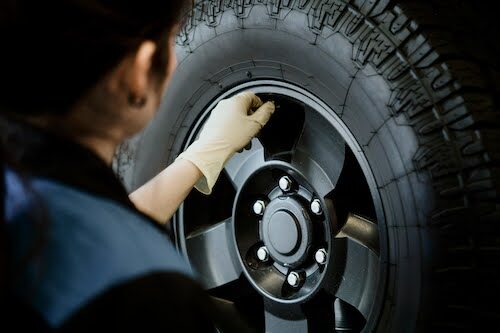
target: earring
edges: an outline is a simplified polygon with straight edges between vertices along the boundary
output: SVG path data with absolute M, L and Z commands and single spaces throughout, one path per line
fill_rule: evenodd
M 128 96 L 128 103 L 132 106 L 136 108 L 141 108 L 145 106 L 147 100 L 146 97 L 139 97 L 132 93 L 131 92 Z

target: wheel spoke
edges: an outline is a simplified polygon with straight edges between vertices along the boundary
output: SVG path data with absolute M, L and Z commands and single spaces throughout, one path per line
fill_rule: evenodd
M 224 298 L 211 296 L 211 306 L 218 310 L 212 313 L 214 322 L 216 323 L 223 324 L 215 331 L 220 332 L 238 332 L 244 327 L 249 328 L 244 332 L 254 332 L 261 323 L 256 321 L 260 318 L 249 317 L 246 308 L 246 304 L 240 304 Z M 250 304 L 253 308 L 261 306 L 262 308 L 261 299 L 259 304 Z
M 264 301 L 265 317 L 265 333 L 306 332 L 308 332 L 308 320 L 305 314 L 302 310 L 299 305 L 287 305 L 277 304 L 267 300 Z
M 339 229 L 347 221 L 351 212 L 355 212 L 360 215 L 370 217 L 375 219 L 376 215 L 370 191 L 363 173 L 354 155 L 350 149 L 346 148 L 345 153 L 345 157 L 343 166 L 337 182 L 333 191 L 326 195 L 326 198 L 332 200 L 335 207 L 336 216 L 339 223 Z
M 264 300 L 265 316 L 265 324 L 266 332 L 278 333 L 293 332 L 332 332 L 335 322 L 335 317 L 333 309 L 333 298 L 325 293 L 320 293 L 311 300 L 303 304 L 278 304 L 268 300 Z
M 235 317 L 237 318 L 242 317 L 242 315 L 238 309 L 235 303 L 229 300 L 220 298 L 218 297 L 211 296 L 210 298 L 212 301 L 213 306 L 214 306 L 218 309 L 218 313 L 220 313 L 227 318 Z
M 224 169 L 236 190 L 240 188 L 249 175 L 264 164 L 264 148 L 258 139 L 252 139 L 250 149 L 245 149 L 241 152 L 234 155 L 226 164 Z
M 193 233 L 186 238 L 186 246 L 190 262 L 195 270 L 197 271 L 205 288 L 210 289 L 216 288 L 238 279 L 242 271 L 241 267 L 237 259 L 234 255 L 236 251 L 232 242 L 231 236 L 231 218 L 217 224 Z
M 370 308 L 370 303 L 373 298 L 376 287 L 379 263 L 379 241 L 377 225 L 365 218 L 353 214 L 349 214 L 345 224 L 336 236 L 336 240 L 344 240 L 346 248 L 344 271 L 339 284 L 334 292 L 335 296 L 349 304 L 358 310 L 364 318 L 367 318 Z M 349 312 L 349 306 L 341 306 L 342 310 Z M 349 317 L 356 316 L 348 313 L 349 314 L 339 316 Z
M 308 326 L 306 318 L 291 320 L 282 318 L 270 312 L 265 311 L 265 321 L 266 333 L 273 333 L 298 332 L 296 333 L 303 332 L 308 332 Z
M 371 250 L 350 239 L 337 239 L 337 242 L 344 242 L 346 250 L 344 267 L 342 275 L 339 279 L 340 283 L 326 287 L 328 290 L 337 297 L 354 307 L 362 314 L 364 318 L 368 317 L 373 297 L 377 287 L 377 282 L 379 262 L 379 257 Z
M 378 255 L 380 251 L 379 246 L 379 242 L 378 229 L 376 224 L 372 222 L 365 218 L 356 215 L 351 213 L 349 214 L 346 222 L 339 232 L 336 236 L 336 238 L 348 238 L 358 243 Z
M 349 304 L 338 298 L 334 301 L 335 323 L 335 332 L 349 332 L 353 333 L 360 332 L 365 325 L 366 321 L 358 310 Z
M 296 145 L 295 153 L 292 159 L 292 164 L 303 172 L 309 180 L 323 192 L 321 194 L 325 195 L 333 189 L 336 184 L 343 169 L 345 156 L 346 147 L 345 142 L 337 132 L 333 131 L 331 127 L 319 113 L 306 109 L 304 129 Z M 324 185 L 328 182 L 328 186 Z
M 294 167 L 304 175 L 308 181 L 314 188 L 318 195 L 324 198 L 335 189 L 335 180 L 332 180 L 329 176 L 321 167 L 317 162 L 312 159 L 310 155 L 301 150 L 297 150 L 294 154 L 291 163 Z

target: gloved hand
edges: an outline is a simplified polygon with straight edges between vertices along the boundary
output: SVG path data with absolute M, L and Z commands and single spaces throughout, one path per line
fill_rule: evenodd
M 210 194 L 215 183 L 226 162 L 238 151 L 242 149 L 249 144 L 252 138 L 256 136 L 261 129 L 269 120 L 275 109 L 274 102 L 269 102 L 263 103 L 260 98 L 251 92 L 244 92 L 225 100 L 219 102 L 204 125 L 198 139 L 187 148 L 177 159 L 182 159 L 189 160 L 198 167 L 204 176 L 199 180 L 195 186 L 196 189 L 205 194 Z M 258 108 L 253 114 L 250 110 Z

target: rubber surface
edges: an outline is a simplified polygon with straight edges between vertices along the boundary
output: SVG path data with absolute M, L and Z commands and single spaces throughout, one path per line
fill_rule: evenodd
M 357 139 L 372 168 L 383 205 L 388 233 L 387 282 L 381 307 L 373 310 L 366 330 L 382 332 L 471 331 L 499 319 L 498 293 L 500 252 L 499 223 L 500 158 L 497 73 L 484 52 L 474 58 L 456 36 L 464 27 L 458 28 L 451 22 L 466 15 L 468 7 L 462 2 L 446 1 L 436 5 L 420 1 L 404 1 L 400 4 L 384 0 L 312 0 L 220 1 L 199 1 L 178 41 L 179 68 L 157 118 L 143 134 L 122 146 L 115 165 L 130 189 L 136 188 L 157 173 L 179 154 L 189 127 L 201 113 L 204 107 L 222 91 L 245 81 L 271 78 L 284 80 L 307 89 L 333 108 Z

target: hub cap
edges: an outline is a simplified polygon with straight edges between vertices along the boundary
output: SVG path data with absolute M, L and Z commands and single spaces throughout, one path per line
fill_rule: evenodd
M 286 210 L 280 210 L 271 216 L 267 225 L 264 225 L 264 233 L 270 241 L 271 247 L 274 250 L 283 255 L 287 255 L 296 249 L 301 236 L 298 227 L 298 222 L 295 216 Z
M 262 220 L 260 233 L 264 244 L 268 246 L 271 255 L 273 259 L 285 266 L 294 266 L 305 259 L 306 251 L 311 242 L 311 222 L 308 214 L 297 200 L 291 197 L 286 198 L 280 197 L 272 201 L 267 210 Z

